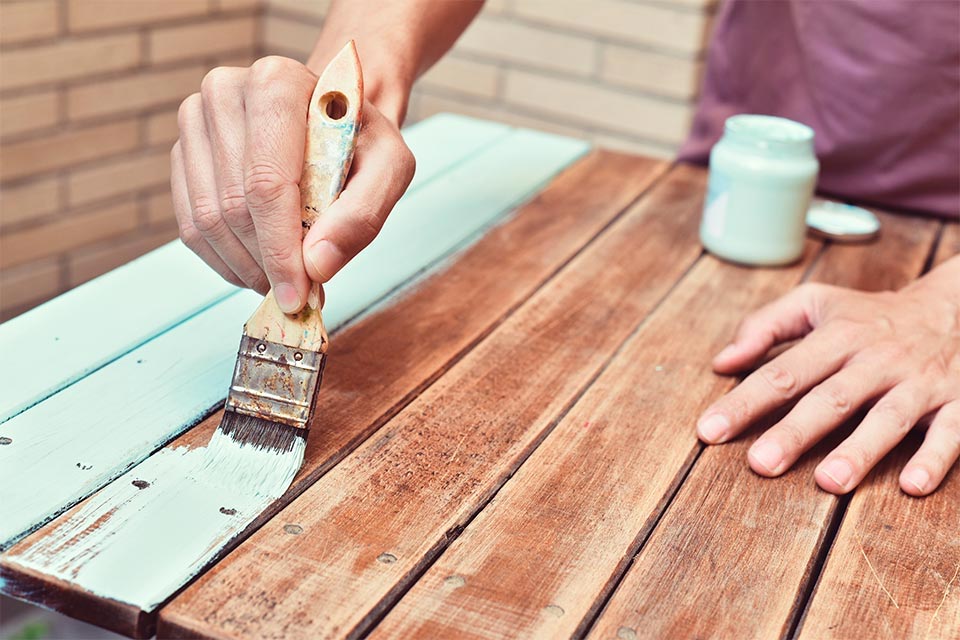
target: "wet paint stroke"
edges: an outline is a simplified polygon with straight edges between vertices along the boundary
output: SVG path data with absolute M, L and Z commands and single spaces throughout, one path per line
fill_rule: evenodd
M 27 568 L 81 586 L 90 593 L 151 611 L 200 571 L 233 538 L 290 485 L 294 474 L 272 474 L 278 454 L 247 446 L 239 458 L 229 461 L 217 457 L 217 464 L 232 463 L 253 473 L 241 474 L 206 467 L 211 463 L 205 447 L 164 449 L 106 487 L 33 544 L 8 557 L 7 564 Z M 216 481 L 224 477 L 242 481 L 227 486 Z
M 127 378 L 119 360 L 105 368 L 124 389 L 130 403 L 120 421 L 114 418 L 116 409 L 99 393 L 87 388 L 82 397 L 94 419 L 69 438 L 53 433 L 76 418 L 76 405 L 50 406 L 52 422 L 36 419 L 54 397 L 21 416 L 47 435 L 36 445 L 38 454 L 53 442 L 68 443 L 80 440 L 102 448 L 108 456 L 88 471 L 100 471 L 99 487 L 113 480 L 92 497 L 4 555 L 7 580 L 13 585 L 17 566 L 60 579 L 90 593 L 152 611 L 207 564 L 288 487 L 291 478 L 270 473 L 270 463 L 235 461 L 250 469 L 261 469 L 261 475 L 246 475 L 248 482 L 227 487 L 219 486 L 211 476 L 236 474 L 198 473 L 206 457 L 206 449 L 169 448 L 144 459 L 157 447 L 138 442 L 119 456 L 115 440 L 120 428 L 134 433 L 141 429 L 142 412 L 169 412 L 183 405 L 183 394 L 197 389 L 223 397 L 233 371 L 240 325 L 253 307 L 240 293 L 224 302 L 245 306 L 210 322 L 216 326 L 196 333 L 201 337 L 222 333 L 224 343 L 190 364 L 191 370 L 206 372 L 185 382 L 176 362 L 191 357 L 184 343 L 154 341 L 143 346 L 162 349 L 168 368 L 150 380 Z M 331 330 L 381 306 L 475 240 L 533 192 L 588 150 L 588 143 L 543 133 L 497 127 L 465 158 L 445 157 L 446 168 L 400 201 L 378 238 L 326 286 L 328 303 L 325 313 Z M 0 462 L 0 482 L 0 538 L 12 542 L 95 491 L 94 483 L 78 486 L 73 474 L 90 461 L 38 458 L 39 468 L 26 468 L 11 453 L 4 464 L 2 446 Z M 26 485 L 45 476 L 75 492 L 55 500 L 19 500 L 22 513 L 14 513 L 2 492 L 5 486 Z M 437 148 L 448 146 L 458 126 L 467 133 L 473 130 L 472 120 L 444 116 L 422 136 L 427 162 L 437 162 Z M 177 416 L 158 419 L 167 440 L 206 413 L 194 407 Z M 6 435 L 12 421 L 0 426 L 0 436 Z M 213 309 L 195 318 L 198 323 L 212 314 Z M 26 423 L 17 437 L 27 438 Z

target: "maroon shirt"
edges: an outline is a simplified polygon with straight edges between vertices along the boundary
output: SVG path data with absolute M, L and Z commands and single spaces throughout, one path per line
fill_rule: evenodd
M 736 113 L 757 113 L 787 117 L 809 125 L 815 130 L 815 147 L 821 166 L 818 189 L 838 197 L 945 216 L 960 217 L 960 3 L 955 1 L 778 1 L 729 0 L 718 10 L 701 96 L 691 134 L 679 153 L 682 160 L 705 163 L 712 145 L 720 138 L 725 118 Z

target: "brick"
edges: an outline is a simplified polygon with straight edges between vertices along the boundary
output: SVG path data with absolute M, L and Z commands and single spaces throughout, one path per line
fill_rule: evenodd
M 709 14 L 702 11 L 692 11 L 685 7 L 673 7 L 663 4 L 646 4 L 621 0 L 591 0 L 588 4 L 578 0 L 523 0 L 514 4 L 513 11 L 516 15 L 543 23 L 598 36 L 618 38 L 630 43 L 654 46 L 695 56 L 704 50 L 709 27 Z
M 199 91 L 201 81 L 207 70 L 206 66 L 194 65 L 189 67 L 167 71 L 138 73 L 124 78 L 71 88 L 67 96 L 69 118 L 75 120 L 126 112 L 133 112 L 163 105 L 176 105 L 193 92 Z
M 12 269 L 5 269 L 0 276 L 0 309 L 9 310 L 35 304 L 52 297 L 60 292 L 60 267 L 57 259 L 49 259 L 35 262 Z
M 29 2 L 0 2 L 0 43 L 4 45 L 53 36 L 59 32 L 59 24 L 58 3 L 54 0 L 34 0 Z
M 138 128 L 136 122 L 128 120 L 120 122 L 60 132 L 41 138 L 0 145 L 0 182 L 61 168 L 96 158 L 105 157 L 134 148 L 138 143 Z
M 145 204 L 147 224 L 153 227 L 160 226 L 171 228 L 176 228 L 176 219 L 173 211 L 172 196 L 170 190 L 165 190 L 147 197 Z
M 677 144 L 685 137 L 690 123 L 692 107 L 648 97 L 633 95 L 584 82 L 546 77 L 510 69 L 507 74 L 505 98 L 508 103 L 524 107 L 536 112 L 561 116 L 570 121 L 608 129 L 612 131 L 621 131 L 668 144 Z
M 477 97 L 492 98 L 496 96 L 500 71 L 496 65 L 457 58 L 451 54 L 442 59 L 419 80 L 423 87 L 451 91 Z
M 97 167 L 73 172 L 68 179 L 68 204 L 72 207 L 126 193 L 136 192 L 146 188 L 169 184 L 170 170 L 170 158 L 168 149 L 133 158 L 121 158 Z
M 320 33 L 319 25 L 270 13 L 264 18 L 263 35 L 263 43 L 264 53 L 268 55 L 272 54 L 287 55 L 304 62 L 312 51 Z
M 528 26 L 503 19 L 481 16 L 473 22 L 456 44 L 454 50 L 492 59 L 524 64 L 539 68 L 587 75 L 595 68 L 596 46 L 592 39 L 556 33 L 549 29 Z
M 151 63 L 160 63 L 209 56 L 213 54 L 251 48 L 255 46 L 256 21 L 253 15 L 235 18 L 218 19 L 192 24 L 156 29 L 150 32 L 148 39 Z
M 608 82 L 684 100 L 692 100 L 698 93 L 702 67 L 702 62 L 696 60 L 675 57 L 649 51 L 614 45 L 604 46 L 601 56 L 601 78 Z
M 144 235 L 140 234 L 113 240 L 103 246 L 78 250 L 69 256 L 67 273 L 69 286 L 74 287 L 125 264 L 162 245 L 176 238 L 176 232 L 167 229 Z
M 5 137 L 15 134 L 19 134 L 49 127 L 57 123 L 59 118 L 58 95 L 52 91 L 44 92 L 0 99 L 0 136 Z
M 5 186 L 0 190 L 0 227 L 5 227 L 44 217 L 57 212 L 60 208 L 60 187 L 61 177 L 52 177 L 35 181 L 13 187 Z
M 331 4 L 331 0 L 267 0 L 267 5 L 270 10 L 277 9 L 289 14 L 302 16 L 313 19 L 314 22 L 319 23 L 326 14 Z
M 44 225 L 16 232 L 0 234 L 0 269 L 35 260 L 55 256 L 63 252 L 131 231 L 138 225 L 138 207 L 134 200 L 82 213 L 71 213 Z
M 177 109 L 148 114 L 145 118 L 146 140 L 147 145 L 153 147 L 157 146 L 170 148 L 175 143 L 179 136 L 179 130 L 177 118 Z
M 69 39 L 50 44 L 22 48 L 4 52 L 0 64 L 0 89 L 10 89 L 84 77 L 92 74 L 130 69 L 140 63 L 140 47 L 139 34 L 132 33 L 79 39 Z
M 70 0 L 68 7 L 68 28 L 72 31 L 81 31 L 131 25 L 142 25 L 156 22 L 206 14 L 208 10 L 207 0 L 126 0 L 122 2 L 115 0 Z

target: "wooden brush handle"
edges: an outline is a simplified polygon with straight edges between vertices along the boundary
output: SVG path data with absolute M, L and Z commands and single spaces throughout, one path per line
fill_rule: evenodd
M 311 99 L 308 111 L 304 166 L 300 182 L 301 200 L 301 216 L 304 236 L 322 213 L 336 200 L 343 188 L 351 165 L 360 124 L 363 98 L 362 74 L 354 42 L 350 41 L 327 66 L 319 78 Z M 326 352 L 328 340 L 320 309 L 319 284 L 313 283 L 306 305 L 300 313 L 290 316 L 281 311 L 271 290 L 244 326 L 244 334 L 253 338 L 312 351 Z

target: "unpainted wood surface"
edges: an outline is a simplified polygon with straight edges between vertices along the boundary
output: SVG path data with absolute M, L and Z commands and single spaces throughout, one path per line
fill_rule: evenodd
M 510 220 L 489 233 L 438 276 L 429 279 L 409 295 L 338 335 L 330 355 L 317 414 L 308 442 L 305 463 L 287 496 L 273 509 L 268 509 L 253 526 L 269 518 L 278 508 L 298 494 L 399 409 L 531 293 L 634 200 L 666 167 L 664 163 L 608 153 L 596 153 L 569 169 Z M 72 615 L 84 616 L 99 599 L 74 588 L 67 594 L 57 585 L 46 589 L 34 582 L 31 598 L 61 609 L 62 602 L 80 603 L 71 609 Z M 206 443 L 220 420 L 220 411 L 170 446 L 197 447 Z M 134 633 L 119 618 L 93 618 L 94 622 L 128 633 Z M 23 550 L 49 532 L 49 527 L 23 542 Z M 125 620 L 135 619 L 138 612 L 131 610 Z M 541 250 L 526 251 L 531 242 Z
M 910 497 L 899 490 L 899 473 L 919 445 L 923 434 L 915 433 L 887 456 L 852 497 L 807 611 L 799 635 L 801 639 L 846 638 L 863 634 L 888 638 L 956 638 L 960 631 L 960 475 L 955 467 L 935 494 L 922 499 Z M 960 225 L 953 223 L 944 226 L 934 264 L 938 264 L 960 253 Z
M 800 614 L 798 609 L 816 577 L 816 564 L 841 500 L 817 488 L 812 477 L 814 468 L 836 438 L 828 439 L 778 479 L 765 479 L 748 470 L 746 453 L 763 428 L 755 428 L 729 444 L 707 447 L 694 465 L 676 497 L 593 627 L 589 638 L 628 637 L 744 637 L 773 638 L 785 636 Z M 880 241 L 866 245 L 829 245 L 808 276 L 810 280 L 869 290 L 900 288 L 921 272 L 937 230 L 937 222 L 880 214 L 885 229 Z M 691 426 L 698 416 L 693 412 L 686 416 Z
M 495 498 L 376 628 L 370 638 L 445 637 L 453 638 L 568 637 L 589 622 L 635 554 L 700 448 L 694 428 L 695 418 L 711 400 L 731 386 L 730 380 L 709 373 L 710 355 L 723 347 L 742 310 L 769 302 L 797 283 L 820 249 L 818 243 L 809 242 L 803 262 L 783 270 L 741 269 L 705 255 L 623 348 L 610 365 Z M 674 203 L 688 216 L 698 218 L 706 178 L 700 171 L 689 171 L 675 183 Z M 730 473 L 741 473 L 739 464 Z
M 161 634 L 174 637 L 227 636 L 314 638 L 362 633 L 421 572 L 521 464 L 624 340 L 700 254 L 695 231 L 699 219 L 670 176 L 655 189 L 411 404 L 280 513 L 161 612 Z
M 0 549 L 5 547 L 109 481 L 202 418 L 223 399 L 233 371 L 241 328 L 260 297 L 245 291 L 232 296 L 131 351 L 0 426 L 0 435 L 13 439 L 0 453 Z M 588 149 L 584 142 L 538 132 L 464 123 L 462 128 L 441 122 L 439 127 L 420 128 L 411 143 L 440 128 L 450 136 L 444 142 L 459 143 L 465 128 L 468 140 L 474 139 L 474 125 L 486 133 L 488 142 L 469 157 L 443 156 L 450 165 L 430 179 L 424 179 L 398 203 L 377 239 L 325 286 L 329 301 L 323 312 L 330 328 L 336 328 L 416 278 L 474 238 Z M 119 321 L 114 314 L 92 303 L 86 314 L 107 322 Z M 503 171 L 496 190 L 475 177 Z M 442 156 L 428 154 L 428 166 Z M 193 268 L 210 270 L 196 260 Z

